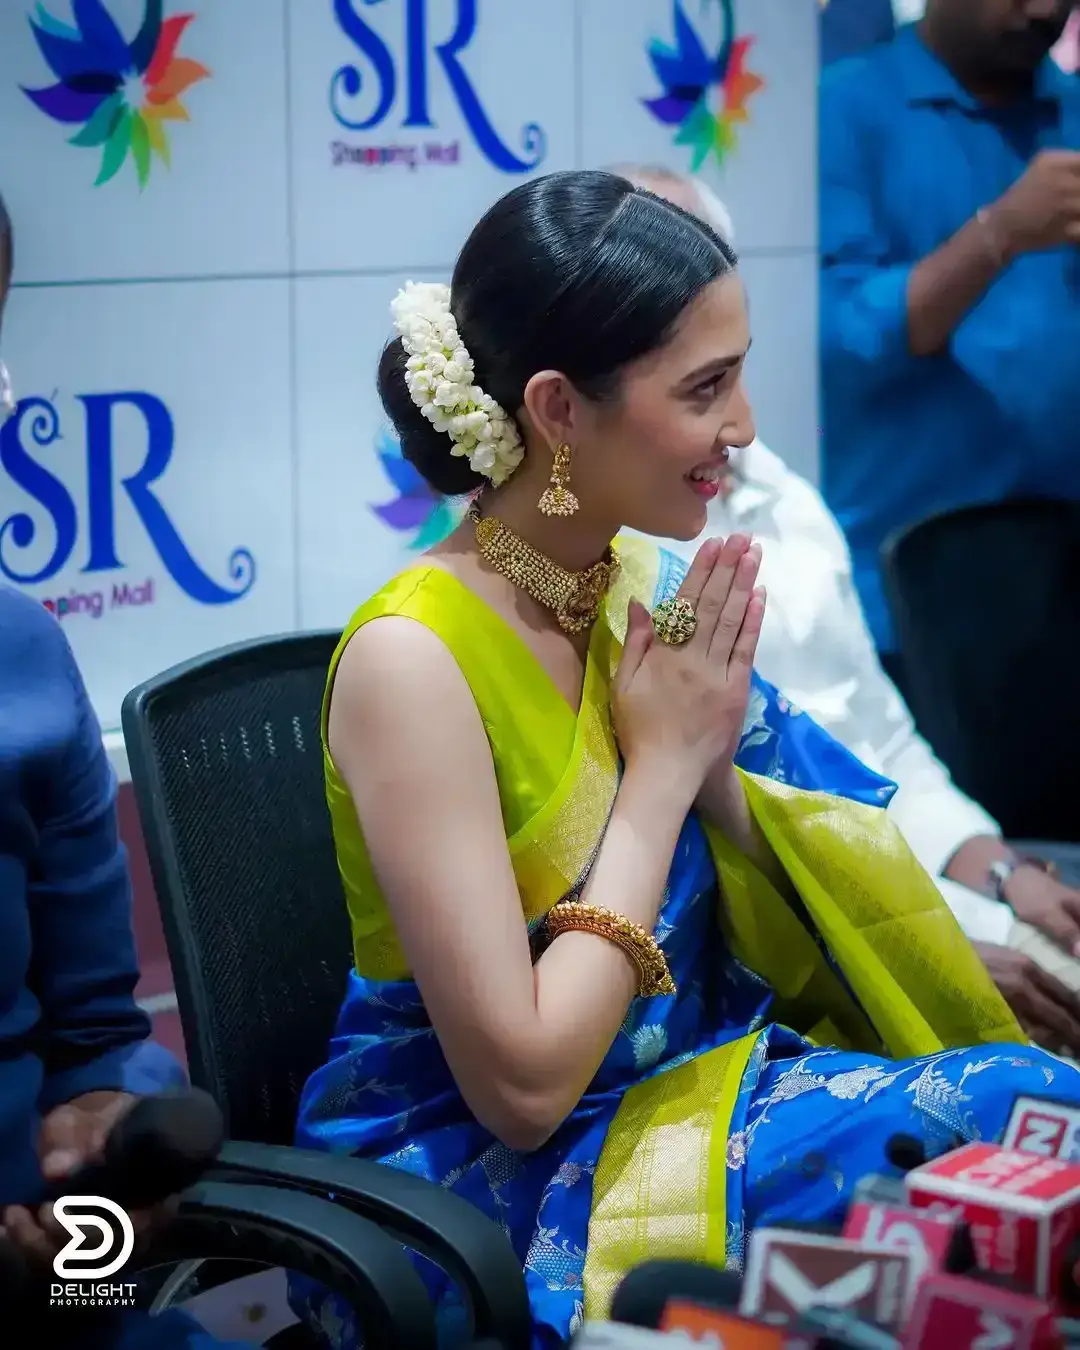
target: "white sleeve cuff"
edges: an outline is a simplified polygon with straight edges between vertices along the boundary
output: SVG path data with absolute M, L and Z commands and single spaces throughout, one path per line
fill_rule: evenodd
M 1007 945 L 1014 921 L 1012 911 L 1004 904 L 983 895 L 945 877 L 933 877 L 934 881 L 961 928 L 971 941 L 1003 946 Z

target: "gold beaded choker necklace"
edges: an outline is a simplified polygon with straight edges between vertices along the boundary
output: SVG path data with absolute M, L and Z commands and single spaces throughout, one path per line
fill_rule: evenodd
M 496 517 L 483 516 L 475 502 L 469 512 L 469 519 L 473 522 L 479 553 L 488 564 L 534 600 L 554 613 L 561 629 L 568 634 L 579 634 L 592 627 L 607 591 L 618 572 L 619 564 L 613 548 L 609 545 L 602 559 L 584 571 L 572 571 L 564 568 L 523 540 Z

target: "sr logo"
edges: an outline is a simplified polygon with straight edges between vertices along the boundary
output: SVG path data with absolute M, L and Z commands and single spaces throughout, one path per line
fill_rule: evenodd
M 204 605 L 230 605 L 248 594 L 255 582 L 255 560 L 247 548 L 233 548 L 227 562 L 231 586 L 218 583 L 196 560 L 169 514 L 156 486 L 172 462 L 176 441 L 173 418 L 163 400 L 142 390 L 77 396 L 82 406 L 85 460 L 78 466 L 62 433 L 60 413 L 54 402 L 38 397 L 23 398 L 13 416 L 0 427 L 0 500 L 10 501 L 5 478 L 27 497 L 35 512 L 22 508 L 0 517 L 0 576 L 17 584 L 36 585 L 49 581 L 68 564 L 82 540 L 87 552 L 79 570 L 86 575 L 125 569 L 122 553 L 126 540 L 120 540 L 117 505 L 121 490 L 173 581 L 191 600 Z M 145 450 L 141 465 L 134 473 L 120 474 L 117 464 L 120 450 L 118 424 L 126 425 L 130 436 L 132 426 L 145 428 Z M 73 477 L 81 478 L 85 472 L 85 511 L 67 486 Z M 39 538 L 52 543 L 51 553 L 43 560 Z M 64 473 L 63 479 L 46 464 L 52 456 Z M 38 457 L 29 446 L 50 452 Z
M 58 1278 L 69 1280 L 90 1280 L 105 1279 L 117 1273 L 131 1257 L 135 1239 L 134 1230 L 130 1217 L 116 1203 L 103 1197 L 85 1196 L 66 1196 L 57 1200 L 53 1207 L 54 1215 L 71 1239 L 54 1258 L 53 1269 Z M 90 1233 L 98 1234 L 101 1240 L 92 1247 L 87 1240 Z M 103 1261 L 98 1265 L 85 1264 L 95 1260 Z
M 429 0 L 404 0 L 397 8 L 404 20 L 404 56 L 399 67 L 393 48 L 361 12 L 379 6 L 383 0 L 333 0 L 333 13 L 339 27 L 365 59 L 364 65 L 349 63 L 338 68 L 331 81 L 330 106 L 335 120 L 349 131 L 369 131 L 381 126 L 395 113 L 402 129 L 429 129 L 435 126 L 430 104 L 429 49 L 437 56 L 445 81 L 476 145 L 492 166 L 508 174 L 523 174 L 535 169 L 546 156 L 546 137 L 542 127 L 533 121 L 520 130 L 523 154 L 518 155 L 497 131 L 461 59 L 475 37 L 479 23 L 478 0 L 455 0 L 456 20 L 454 31 L 445 41 L 431 41 L 428 28 Z M 362 112 L 357 103 L 374 101 L 374 107 Z

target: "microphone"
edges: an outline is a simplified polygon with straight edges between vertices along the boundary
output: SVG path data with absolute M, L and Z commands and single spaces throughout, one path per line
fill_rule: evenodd
M 1064 1343 L 1061 1331 L 1048 1304 L 1042 1299 L 1021 1291 L 948 1274 L 935 1273 L 925 1278 L 917 1293 L 903 1339 L 903 1350 L 1060 1350 Z
M 909 1202 L 914 1208 L 953 1213 L 969 1223 L 978 1266 L 1044 1299 L 1059 1298 L 1067 1306 L 1075 1306 L 1076 1286 L 1069 1273 L 1073 1245 L 1080 1228 L 1080 1165 L 985 1143 L 972 1143 L 907 1174 Z
M 978 1265 L 986 1272 L 1046 1298 L 1057 1297 L 1065 1306 L 1080 1307 L 1080 1295 L 1073 1267 L 1079 1255 L 1076 1236 L 1080 1227 L 1080 1164 L 976 1142 L 908 1175 L 911 1204 L 919 1208 L 946 1209 L 969 1220 Z
M 843 1237 L 872 1248 L 906 1254 L 911 1264 L 908 1288 L 909 1300 L 919 1282 L 930 1272 L 966 1273 L 976 1266 L 974 1246 L 969 1227 L 959 1215 L 915 1209 L 906 1202 L 901 1204 L 856 1198 L 848 1210 L 843 1230 Z
M 75 1195 L 101 1196 L 129 1211 L 151 1207 L 190 1187 L 217 1158 L 225 1135 L 222 1114 L 214 1099 L 199 1089 L 178 1089 L 140 1098 L 109 1132 L 100 1160 L 89 1163 L 67 1176 L 48 1183 L 46 1200 Z
M 671 1342 L 672 1338 L 662 1332 L 633 1325 L 613 1322 L 591 1322 L 583 1325 L 574 1335 L 570 1343 L 571 1350 L 672 1350 Z
M 664 1327 L 666 1310 L 671 1302 L 708 1309 L 734 1312 L 738 1309 L 742 1282 L 738 1275 L 720 1268 L 690 1261 L 655 1259 L 644 1263 L 630 1271 L 619 1284 L 612 1299 L 610 1318 L 612 1322 L 652 1329 Z
M 848 1311 L 825 1307 L 816 1307 L 809 1310 L 800 1317 L 797 1330 L 814 1338 L 812 1344 L 815 1350 L 819 1350 L 823 1347 L 837 1347 L 843 1350 L 902 1350 L 902 1343 L 890 1332 L 858 1318 Z
M 746 1318 L 735 1312 L 703 1307 L 689 1302 L 675 1300 L 668 1303 L 662 1322 L 662 1330 L 671 1335 L 679 1335 L 690 1342 L 723 1347 L 723 1350 L 794 1350 L 785 1329 Z
M 743 1316 L 771 1321 L 796 1321 L 815 1306 L 846 1310 L 868 1322 L 891 1328 L 901 1321 L 908 1301 L 913 1265 L 908 1254 L 866 1245 L 846 1238 L 765 1227 L 752 1234 L 739 1308 Z
M 612 1324 L 665 1333 L 668 1347 L 674 1338 L 709 1344 L 717 1341 L 727 1350 L 785 1350 L 786 1343 L 782 1329 L 743 1317 L 738 1310 L 742 1281 L 735 1273 L 696 1262 L 660 1259 L 649 1261 L 629 1272 L 618 1287 L 613 1298 L 610 1315 Z M 594 1344 L 622 1348 L 618 1338 Z M 633 1350 L 637 1343 L 625 1341 L 626 1350 Z M 641 1350 L 650 1350 L 651 1342 L 642 1342 Z M 578 1348 L 580 1335 L 572 1344 Z
M 889 1137 L 885 1145 L 885 1156 L 891 1164 L 905 1174 L 926 1163 L 930 1159 L 924 1143 L 915 1137 L 901 1132 Z M 955 1146 L 950 1143 L 950 1149 Z
M 874 1202 L 904 1206 L 908 1204 L 906 1187 L 903 1177 L 899 1178 L 875 1173 L 866 1175 L 854 1184 L 853 1197 L 855 1201 Z M 900 1172 L 905 1174 L 926 1163 L 930 1157 L 923 1142 L 913 1136 L 897 1132 L 886 1141 L 884 1151 L 887 1161 Z M 943 1153 L 962 1145 L 967 1141 L 955 1136 L 946 1149 L 938 1150 Z
M 1027 1095 L 1019 1095 L 1014 1101 L 1002 1141 L 1003 1147 L 1080 1163 L 1080 1108 L 1061 1102 Z

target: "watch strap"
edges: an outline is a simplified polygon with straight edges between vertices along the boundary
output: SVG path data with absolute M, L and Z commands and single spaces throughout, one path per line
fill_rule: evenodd
M 1011 906 L 1005 891 L 1006 886 L 1016 871 L 1024 867 L 1033 867 L 1053 878 L 1058 875 L 1058 869 L 1054 863 L 1030 854 L 1013 854 L 1011 858 L 994 860 L 987 869 L 995 898 L 1002 903 Z

